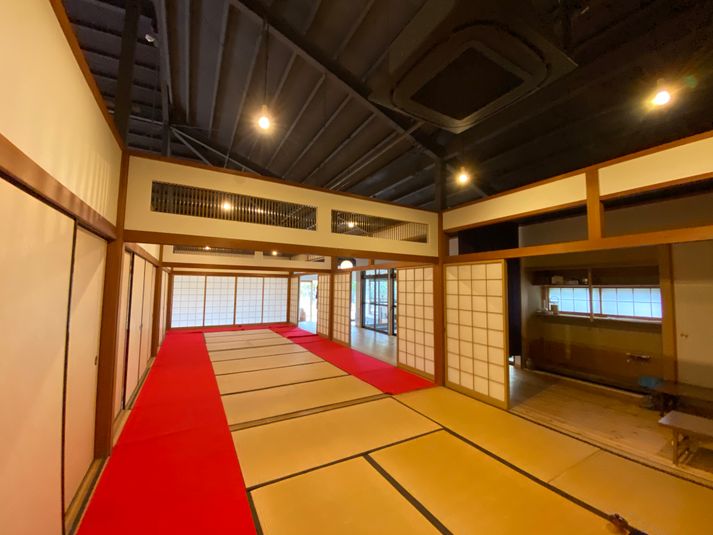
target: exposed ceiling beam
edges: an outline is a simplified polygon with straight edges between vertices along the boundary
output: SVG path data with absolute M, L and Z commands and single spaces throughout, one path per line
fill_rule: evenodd
M 260 36 L 256 42 L 250 58 L 248 74 L 244 89 L 240 98 L 240 102 L 236 112 L 235 119 L 231 130 L 231 134 L 229 142 L 227 146 L 225 157 L 225 166 L 227 167 L 228 160 L 234 144 L 238 126 L 242 117 L 242 112 L 252 81 L 255 72 L 255 68 L 260 49 L 265 38 L 265 32 L 260 32 Z
M 171 150 L 170 113 L 173 100 L 172 86 L 170 68 L 170 55 L 168 43 L 168 32 L 165 0 L 154 0 L 154 7 L 157 18 L 159 61 L 160 84 L 162 115 L 163 122 L 162 143 L 162 154 L 169 157 Z
M 295 30 L 280 16 L 273 13 L 258 0 L 229 0 L 244 12 L 250 15 L 258 22 L 266 21 L 273 29 L 274 34 L 292 48 L 306 61 L 321 72 L 325 72 L 353 98 L 364 106 L 372 113 L 384 121 L 399 134 L 405 133 L 409 125 L 405 125 L 403 119 L 396 117 L 369 100 L 370 89 L 363 83 L 338 63 L 332 60 Z M 407 136 L 409 141 L 432 158 L 440 159 L 442 152 L 441 148 L 418 138 L 412 133 Z
M 320 128 L 312 137 L 312 138 L 297 156 L 293 159 L 291 164 L 284 174 L 285 177 L 288 177 L 294 168 L 302 158 L 317 141 L 344 108 L 351 100 L 351 96 L 347 95 Z
M 227 0 L 223 0 L 222 8 L 220 11 L 220 33 L 218 39 L 218 51 L 214 77 L 209 108 L 209 114 L 208 132 L 212 134 L 215 115 L 217 97 L 222 68 L 229 18 L 230 3 Z
M 214 165 L 204 156 L 185 138 L 181 132 L 175 129 L 172 129 L 173 133 L 183 144 L 185 146 L 197 157 L 204 163 L 208 165 Z
M 132 97 L 133 71 L 138 32 L 138 28 L 140 12 L 139 0 L 127 0 L 126 3 L 123 32 L 121 39 L 121 52 L 119 64 L 114 120 L 119 136 L 125 141 L 127 137 L 132 103 Z
M 309 107 L 318 91 L 322 86 L 326 79 L 326 75 L 323 74 L 318 80 L 305 100 L 302 106 L 286 131 L 282 136 L 280 141 L 267 162 L 266 166 L 270 168 L 281 149 L 291 134 L 308 107 Z
M 304 183 L 311 184 L 315 184 L 314 176 L 346 146 L 355 138 L 373 121 L 376 116 L 373 114 L 369 114 L 367 118 L 365 119 L 341 142 L 335 148 L 326 158 L 322 160 L 318 166 L 309 173 L 306 177 L 299 181 Z

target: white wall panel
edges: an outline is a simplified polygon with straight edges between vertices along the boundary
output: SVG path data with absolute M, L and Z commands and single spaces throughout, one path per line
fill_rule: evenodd
M 317 333 L 325 336 L 329 336 L 330 306 L 330 274 L 318 274 L 317 299 L 317 305 L 318 309 L 317 318 L 317 325 L 316 327 Z
M 31 0 L 13 1 L 3 1 L 0 19 L 0 46 L 4 79 L 13 82 L 0 84 L 0 132 L 36 163 L 112 223 L 116 223 L 116 210 L 119 186 L 121 151 L 85 79 L 49 2 L 45 0 Z M 46 97 L 51 90 L 51 98 Z
M 69 336 L 66 373 L 65 446 L 65 467 L 64 474 L 65 496 L 65 509 L 69 506 L 94 458 L 94 445 L 98 359 L 106 252 L 107 245 L 104 240 L 79 227 L 76 237 L 70 308 Z
M 131 281 L 128 344 L 126 363 L 124 395 L 125 404 L 127 405 L 138 383 L 140 365 L 142 309 L 143 299 L 145 270 L 146 262 L 139 255 L 134 255 Z
M 131 269 L 131 254 L 124 250 L 123 256 L 122 281 L 121 281 L 119 309 L 119 329 L 117 335 L 117 346 L 114 402 L 114 418 L 123 408 L 124 380 L 125 379 L 128 332 L 129 310 L 129 300 Z
M 0 427 L 0 531 L 14 535 L 58 535 L 62 533 L 61 474 L 61 442 L 64 363 L 72 245 L 73 221 L 4 181 L 0 179 L 0 227 L 7 230 L 0 253 L 0 293 L 4 302 L 0 309 L 0 328 L 3 334 L 3 346 L 0 361 Z M 0 20 L 0 43 L 7 37 L 18 52 L 17 42 L 10 36 L 2 35 L 7 28 L 17 24 L 15 17 L 3 16 Z M 7 2 L 12 12 L 23 2 Z M 5 86 L 22 87 L 16 79 L 13 84 L 0 84 Z M 17 105 L 14 101 L 0 100 L 12 106 Z M 3 108 L 3 128 L 7 119 Z M 32 44 L 25 50 L 32 50 L 36 45 Z
M 397 269 L 397 318 L 398 364 L 412 368 L 430 376 L 434 376 L 434 336 L 433 267 L 419 267 Z
M 585 173 L 549 182 L 523 190 L 505 194 L 486 199 L 473 204 L 450 210 L 443 213 L 443 229 L 446 230 L 478 224 L 563 205 L 586 201 L 586 184 Z
M 292 276 L 290 279 L 290 301 L 289 322 L 297 325 L 299 321 L 299 276 Z
M 468 264 L 450 265 L 446 266 L 446 380 L 448 385 L 467 392 L 501 407 L 508 407 L 507 320 L 507 305 L 505 265 L 503 261 Z
M 153 297 L 155 286 L 155 266 L 148 262 L 146 262 L 144 270 L 144 286 L 142 304 L 141 335 L 141 343 L 139 365 L 138 376 L 141 378 L 146 368 L 148 361 L 151 357 L 151 342 L 153 307 Z
M 351 345 L 351 322 L 350 318 L 351 298 L 351 272 L 345 273 L 338 273 L 334 275 L 334 302 L 333 339 L 347 345 Z
M 665 150 L 642 156 L 604 167 L 599 170 L 599 178 L 600 194 L 603 196 L 689 177 L 713 172 L 713 137 L 681 145 Z

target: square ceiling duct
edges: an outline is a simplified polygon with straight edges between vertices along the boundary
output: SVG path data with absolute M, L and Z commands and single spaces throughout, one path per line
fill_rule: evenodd
M 483 1 L 429 0 L 395 41 L 390 50 L 387 71 L 380 74 L 375 81 L 372 100 L 443 129 L 456 133 L 463 132 L 484 118 L 528 95 L 574 69 L 576 65 L 565 53 L 553 45 L 528 3 L 520 0 L 489 0 Z

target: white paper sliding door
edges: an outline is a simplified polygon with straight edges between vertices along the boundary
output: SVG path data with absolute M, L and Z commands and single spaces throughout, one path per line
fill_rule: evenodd
M 262 278 L 258 277 L 239 277 L 237 279 L 236 310 L 236 316 L 235 320 L 236 324 L 253 324 L 262 322 L 262 305 L 263 285 Z
M 3 347 L 0 362 L 0 418 L 0 457 L 2 461 L 0 491 L 0 531 L 9 534 L 35 534 L 58 535 L 62 533 L 61 464 L 63 381 L 73 232 L 74 224 L 72 220 L 0 178 L 0 227 L 6 230 L 0 256 L 3 275 L 0 279 L 0 291 L 4 304 L 0 309 L 0 328 L 3 334 Z
M 285 322 L 287 319 L 287 283 L 288 279 L 285 277 L 265 277 L 263 280 L 263 304 L 262 319 L 261 323 L 272 323 Z
M 453 388 L 475 396 L 494 405 L 507 408 L 508 404 L 507 294 L 506 272 L 504 260 L 480 263 L 452 265 L 447 266 L 445 271 L 446 299 L 446 343 L 447 385 Z
M 144 283 L 142 305 L 141 334 L 141 343 L 139 365 L 138 376 L 140 380 L 143 375 L 148 363 L 148 361 L 151 357 L 151 341 L 153 309 L 153 299 L 155 284 L 155 266 L 148 262 L 145 262 L 144 275 Z
M 334 309 L 333 332 L 333 339 L 349 346 L 351 345 L 351 323 L 350 319 L 351 305 L 351 272 L 345 273 L 338 273 L 334 275 Z
M 318 274 L 317 299 L 317 305 L 318 309 L 317 318 L 317 324 L 316 329 L 318 334 L 325 336 L 329 336 L 330 307 L 330 274 Z
M 289 317 L 288 321 L 293 324 L 297 325 L 299 322 L 299 290 L 300 280 L 299 276 L 291 276 L 290 279 L 290 304 Z
M 98 356 L 106 253 L 107 244 L 104 240 L 80 228 L 76 236 L 70 307 L 69 338 L 66 373 L 65 430 L 65 469 L 64 473 L 65 509 L 69 506 L 94 458 L 94 445 Z
M 434 376 L 434 320 L 433 287 L 433 266 L 397 269 L 397 322 L 398 362 L 399 366 L 416 371 L 431 378 Z
M 127 405 L 138 383 L 140 363 L 141 345 L 141 332 L 143 299 L 145 272 L 146 262 L 137 255 L 134 254 L 131 280 L 128 344 L 126 359 L 125 374 L 124 404 Z
M 130 284 L 132 256 L 129 252 L 124 251 L 123 256 L 122 278 L 120 291 L 119 314 L 119 326 L 117 336 L 116 370 L 115 381 L 114 404 L 114 418 L 123 409 L 124 391 L 124 385 L 126 366 L 127 343 L 128 339 L 129 303 Z
M 206 280 L 204 276 L 180 275 L 174 275 L 173 282 L 171 324 L 172 328 L 185 327 L 202 326 L 203 322 L 204 296 Z
M 236 289 L 236 281 L 235 277 L 216 276 L 207 276 L 206 281 L 205 312 L 205 326 L 233 325 L 234 321 Z

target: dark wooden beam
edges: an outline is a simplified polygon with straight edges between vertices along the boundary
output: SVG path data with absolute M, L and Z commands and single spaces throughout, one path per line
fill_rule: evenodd
M 121 40 L 121 55 L 119 61 L 119 65 L 115 106 L 114 120 L 121 139 L 126 140 L 129 124 L 129 117 L 131 113 L 134 60 L 138 36 L 138 26 L 140 14 L 140 0 L 126 0 L 124 27 Z

